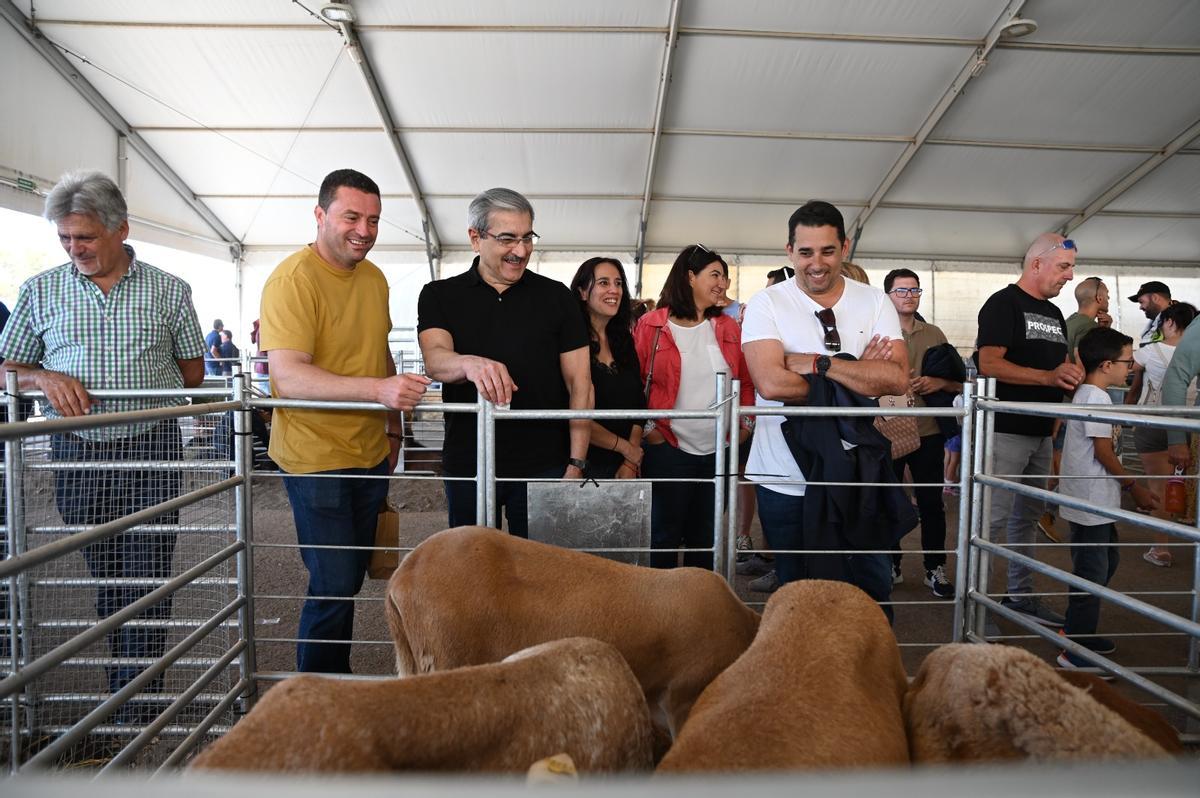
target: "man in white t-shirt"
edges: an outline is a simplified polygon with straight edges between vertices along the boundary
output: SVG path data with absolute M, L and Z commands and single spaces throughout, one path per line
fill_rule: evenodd
M 804 375 L 821 374 L 855 392 L 867 396 L 904 394 L 908 386 L 907 352 L 895 307 L 879 289 L 843 278 L 840 266 L 850 250 L 842 215 L 831 203 L 813 200 L 796 210 L 789 219 L 786 251 L 796 276 L 758 293 L 747 303 L 742 334 L 743 348 L 757 393 L 758 407 L 805 404 L 810 386 Z M 805 480 L 781 432 L 784 416 L 761 415 L 758 420 L 746 474 L 756 484 L 760 521 L 769 546 L 777 550 L 802 549 Z M 847 579 L 875 597 L 891 595 L 890 555 L 847 555 Z M 777 555 L 776 566 L 780 585 L 806 576 L 802 556 Z M 853 361 L 830 357 L 845 352 L 860 359 Z

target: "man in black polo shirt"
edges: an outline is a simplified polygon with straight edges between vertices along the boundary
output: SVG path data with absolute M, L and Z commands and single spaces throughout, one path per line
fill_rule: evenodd
M 992 295 L 978 313 L 978 363 L 980 375 L 997 378 L 997 398 L 1003 401 L 1060 402 L 1084 380 L 1084 369 L 1068 360 L 1066 323 L 1061 312 L 1051 301 L 1073 277 L 1076 251 L 1074 241 L 1050 233 L 1041 235 L 1027 250 L 1020 279 Z M 1053 418 L 997 413 L 993 440 L 994 474 L 1029 475 L 1020 481 L 1043 489 L 1051 467 Z M 1003 490 L 993 490 L 989 527 L 994 541 L 1004 529 L 1007 542 L 1014 551 L 1034 557 L 1029 545 L 1035 539 L 1035 524 L 1044 509 L 1044 503 Z M 1008 562 L 1007 594 L 1001 603 L 1047 626 L 1063 626 L 1064 618 L 1032 595 L 1033 573 L 1027 566 Z
M 477 195 L 468 208 L 468 233 L 476 257 L 469 270 L 458 276 L 426 284 L 418 301 L 418 335 L 428 375 L 444 384 L 443 399 L 447 402 L 473 403 L 481 393 L 487 400 L 516 409 L 592 409 L 593 403 L 587 332 L 576 302 L 566 285 L 526 270 L 537 236 L 532 230 L 534 211 L 526 197 L 510 189 L 494 188 Z M 582 419 L 566 423 L 559 421 L 512 421 L 496 425 L 496 465 L 498 477 L 582 479 L 589 438 L 589 421 Z M 444 473 L 449 477 L 473 477 L 476 470 L 476 420 L 470 414 L 446 414 L 446 437 L 443 452 Z M 503 507 L 510 534 L 527 537 L 526 483 L 498 482 L 496 527 L 500 526 L 499 511 Z M 445 481 L 450 526 L 475 524 L 475 487 L 471 481 Z

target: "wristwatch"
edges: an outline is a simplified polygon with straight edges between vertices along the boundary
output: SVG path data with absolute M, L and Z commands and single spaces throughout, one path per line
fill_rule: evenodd
M 588 462 L 586 459 L 572 458 L 568 458 L 568 466 L 574 466 L 582 471 L 586 472 L 588 466 Z
M 831 358 L 827 355 L 818 355 L 814 361 L 814 370 L 817 375 L 825 376 L 831 365 Z

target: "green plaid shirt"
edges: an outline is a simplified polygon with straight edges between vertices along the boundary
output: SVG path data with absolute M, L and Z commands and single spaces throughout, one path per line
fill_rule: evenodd
M 78 273 L 71 262 L 29 278 L 22 286 L 14 310 L 0 338 L 0 358 L 42 367 L 76 377 L 86 389 L 136 389 L 183 388 L 183 379 L 176 361 L 203 357 L 203 337 L 191 299 L 190 286 L 182 280 L 136 258 L 133 249 L 126 244 L 131 266 L 106 295 L 88 278 Z M 106 413 L 185 404 L 185 399 L 142 397 L 104 400 L 94 403 L 92 413 Z M 142 433 L 153 424 L 82 431 L 81 436 L 93 440 L 107 440 Z M 60 416 L 48 403 L 42 403 L 45 414 L 52 418 Z

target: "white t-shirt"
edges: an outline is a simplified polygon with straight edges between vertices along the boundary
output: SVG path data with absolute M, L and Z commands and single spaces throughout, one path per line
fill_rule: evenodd
M 1139 398 L 1139 403 L 1145 403 L 1152 384 L 1161 391 L 1167 369 L 1175 350 L 1175 346 L 1168 345 L 1162 342 L 1157 342 L 1147 345 L 1133 352 L 1133 359 L 1144 368 L 1142 395 Z
M 1083 500 L 1097 506 L 1116 509 L 1120 507 L 1120 482 L 1095 457 L 1094 438 L 1112 438 L 1115 451 L 1119 451 L 1118 437 L 1120 428 L 1110 423 L 1069 419 L 1067 423 L 1060 472 L 1062 477 L 1088 477 L 1061 480 L 1058 489 L 1059 494 Z M 1112 401 L 1107 391 L 1086 383 L 1077 387 L 1072 404 L 1111 405 Z M 1087 526 L 1095 526 L 1114 522 L 1110 518 L 1063 506 L 1059 513 L 1065 520 Z
M 741 338 L 743 346 L 752 341 L 773 339 L 781 342 L 785 353 L 812 353 L 837 354 L 824 347 L 825 331 L 815 314 L 823 308 L 801 290 L 794 278 L 760 291 L 747 304 Z M 843 294 L 832 308 L 841 342 L 841 351 L 859 357 L 872 337 L 878 334 L 902 341 L 902 332 L 895 307 L 882 290 L 846 278 Z M 747 480 L 766 483 L 783 477 L 798 481 L 791 484 L 764 484 L 771 490 L 788 495 L 801 496 L 805 494 L 804 478 L 787 445 L 782 432 L 783 416 L 759 416 L 746 469 Z M 781 406 L 780 402 L 756 396 L 757 406 Z
M 715 374 L 719 372 L 729 373 L 729 368 L 720 350 L 711 320 L 692 327 L 685 327 L 669 321 L 670 332 L 680 353 L 681 361 L 680 383 L 674 409 L 700 409 L 709 407 L 716 399 Z M 677 437 L 680 449 L 691 454 L 706 455 L 715 452 L 716 421 L 711 419 L 673 419 L 670 427 Z

